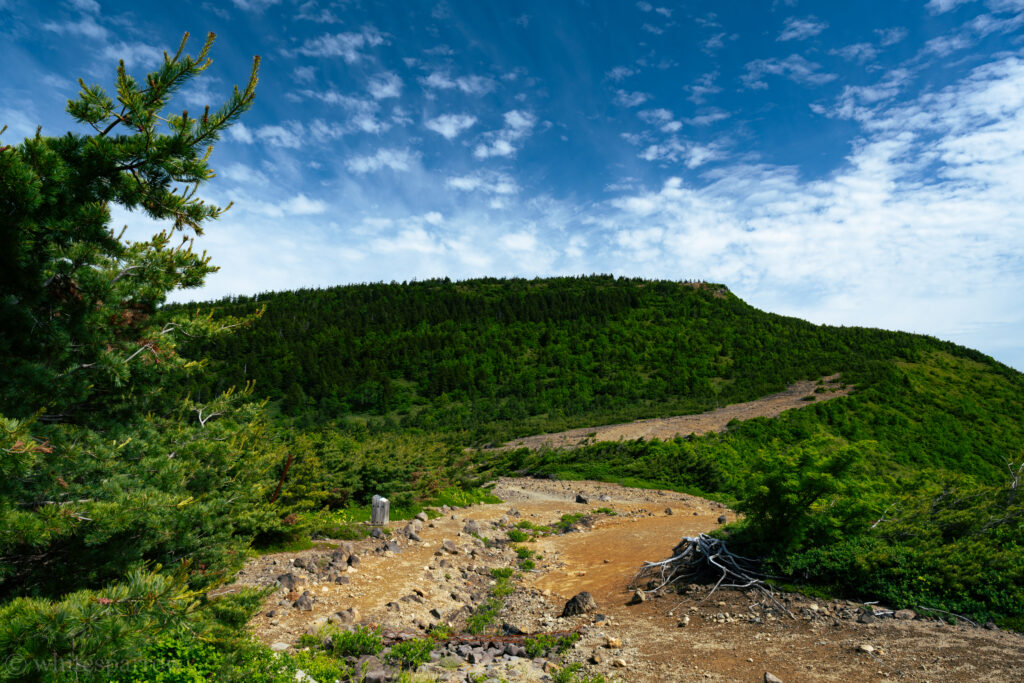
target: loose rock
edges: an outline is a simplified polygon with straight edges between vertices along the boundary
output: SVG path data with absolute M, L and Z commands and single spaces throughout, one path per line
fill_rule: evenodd
M 579 593 L 565 603 L 561 617 L 570 617 L 588 613 L 597 609 L 597 604 L 589 592 L 584 591 Z

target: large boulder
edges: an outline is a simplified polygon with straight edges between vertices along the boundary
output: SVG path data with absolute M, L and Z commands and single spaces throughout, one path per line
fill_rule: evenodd
M 589 592 L 584 591 L 579 593 L 566 602 L 561 617 L 570 617 L 585 614 L 593 611 L 597 609 L 597 604 Z

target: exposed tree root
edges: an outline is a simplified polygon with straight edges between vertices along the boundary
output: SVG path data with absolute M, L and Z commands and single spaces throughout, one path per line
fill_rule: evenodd
M 758 571 L 759 563 L 755 560 L 729 552 L 725 541 L 703 534 L 696 537 L 684 537 L 673 550 L 673 557 L 659 562 L 646 562 L 630 583 L 629 587 L 645 593 L 661 591 L 675 584 L 715 580 L 714 586 L 704 599 L 708 598 L 721 587 L 752 590 L 761 594 L 770 600 L 774 606 L 792 618 L 793 614 L 776 598 L 772 590 L 764 580 L 765 576 Z M 643 582 L 654 585 L 646 589 L 639 589 Z

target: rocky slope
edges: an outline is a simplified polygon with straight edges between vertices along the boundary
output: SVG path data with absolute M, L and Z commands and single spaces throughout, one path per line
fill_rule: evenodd
M 453 635 L 437 644 L 416 675 L 424 680 L 548 680 L 562 667 L 578 665 L 577 680 L 596 675 L 627 681 L 705 681 L 806 680 L 1019 681 L 1024 667 L 1024 636 L 965 624 L 951 625 L 930 617 L 844 601 L 819 600 L 793 594 L 782 598 L 793 619 L 752 594 L 693 585 L 633 605 L 627 585 L 643 561 L 664 559 L 679 539 L 712 529 L 735 516 L 720 504 L 674 492 L 632 489 L 604 483 L 502 478 L 494 491 L 505 503 L 442 511 L 439 517 L 392 524 L 388 534 L 355 542 L 325 543 L 313 550 L 264 556 L 251 561 L 233 585 L 278 586 L 249 626 L 260 639 L 278 649 L 299 648 L 302 634 L 318 634 L 327 622 L 347 630 L 358 624 L 381 625 L 387 643 L 421 637 L 436 624 L 451 625 Z M 533 551 L 535 567 L 518 573 L 491 626 L 477 637 L 465 633 L 468 620 L 487 606 L 502 579 L 491 570 L 519 566 L 521 559 L 508 541 L 508 530 L 519 526 L 533 539 L 518 544 Z M 580 635 L 565 653 L 527 651 L 528 634 Z M 379 656 L 350 660 L 370 680 L 389 680 L 399 674 Z M 596 602 L 584 613 L 563 617 L 566 602 L 583 591 Z

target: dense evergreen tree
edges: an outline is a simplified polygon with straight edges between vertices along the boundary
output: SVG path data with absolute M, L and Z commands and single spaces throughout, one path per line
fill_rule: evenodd
M 195 190 L 213 176 L 207 162 L 210 146 L 253 103 L 258 61 L 248 82 L 220 108 L 194 116 L 162 113 L 174 94 L 208 67 L 212 33 L 194 58 L 180 49 L 140 82 L 118 67 L 116 101 L 98 86 L 85 85 L 67 108 L 76 121 L 93 127 L 94 135 L 35 136 L 0 151 L 0 454 L 0 598 L 12 600 L 0 608 L 0 663 L 25 665 L 18 680 L 63 677 L 52 668 L 64 658 L 136 655 L 140 641 L 190 619 L 195 589 L 224 580 L 253 535 L 278 523 L 266 500 L 279 458 L 266 434 L 261 408 L 246 390 L 210 394 L 202 404 L 182 393 L 181 384 L 202 365 L 176 353 L 181 338 L 209 338 L 242 321 L 195 317 L 184 312 L 153 318 L 171 290 L 199 285 L 215 267 L 192 247 L 192 237 L 224 210 L 199 199 Z M 127 242 L 110 227 L 110 207 L 115 204 L 167 222 L 169 229 L 143 242 Z

